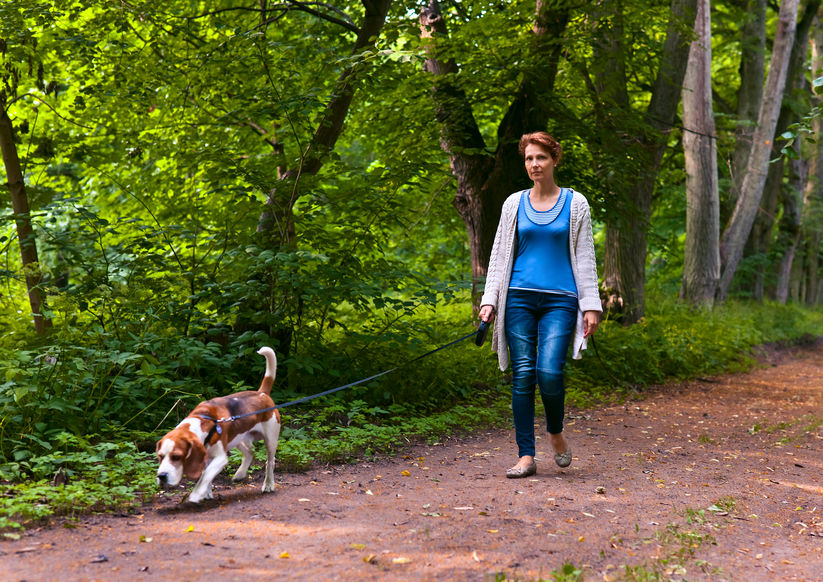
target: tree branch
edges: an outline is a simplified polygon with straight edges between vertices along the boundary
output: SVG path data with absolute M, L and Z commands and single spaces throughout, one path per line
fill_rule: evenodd
M 208 11 L 194 16 L 175 17 L 190 20 L 194 20 L 223 13 L 238 11 L 266 14 L 270 12 L 278 11 L 284 13 L 295 10 L 307 13 L 342 27 L 356 34 L 360 31 L 346 13 L 330 4 L 323 2 L 302 2 L 298 0 L 289 0 L 285 2 L 265 7 L 250 7 L 244 6 L 230 7 Z M 337 18 L 314 8 L 315 6 L 324 8 L 341 16 L 341 18 Z M 261 26 L 275 21 L 283 16 L 279 16 L 265 19 Z

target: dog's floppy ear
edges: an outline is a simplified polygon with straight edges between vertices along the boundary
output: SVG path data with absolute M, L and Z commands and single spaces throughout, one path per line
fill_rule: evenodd
M 183 461 L 183 468 L 186 475 L 192 479 L 199 479 L 205 466 L 205 459 L 206 453 L 205 446 L 196 438 L 186 439 L 189 449 Z

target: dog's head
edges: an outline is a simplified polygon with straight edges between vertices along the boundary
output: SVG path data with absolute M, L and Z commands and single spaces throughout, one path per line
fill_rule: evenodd
M 157 483 L 162 487 L 171 487 L 177 485 L 181 480 L 184 474 L 192 479 L 198 479 L 205 466 L 206 448 L 197 436 L 186 427 L 179 427 L 171 431 L 158 441 L 156 448 L 159 464 L 157 475 Z

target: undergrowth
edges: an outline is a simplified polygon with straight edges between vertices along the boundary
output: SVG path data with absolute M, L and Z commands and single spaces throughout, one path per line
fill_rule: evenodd
M 6 538 L 16 538 L 14 531 L 44 520 L 54 515 L 71 516 L 96 511 L 125 510 L 153 496 L 158 490 L 154 476 L 155 468 L 154 455 L 139 452 L 133 443 L 91 442 L 95 436 L 85 440 L 63 432 L 56 437 L 54 453 L 0 465 L 0 529 Z

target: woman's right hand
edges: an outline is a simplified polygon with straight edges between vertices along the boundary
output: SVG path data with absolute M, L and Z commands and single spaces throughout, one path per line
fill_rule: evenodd
M 492 305 L 482 305 L 479 313 L 479 317 L 481 321 L 491 323 L 494 318 L 494 309 Z

